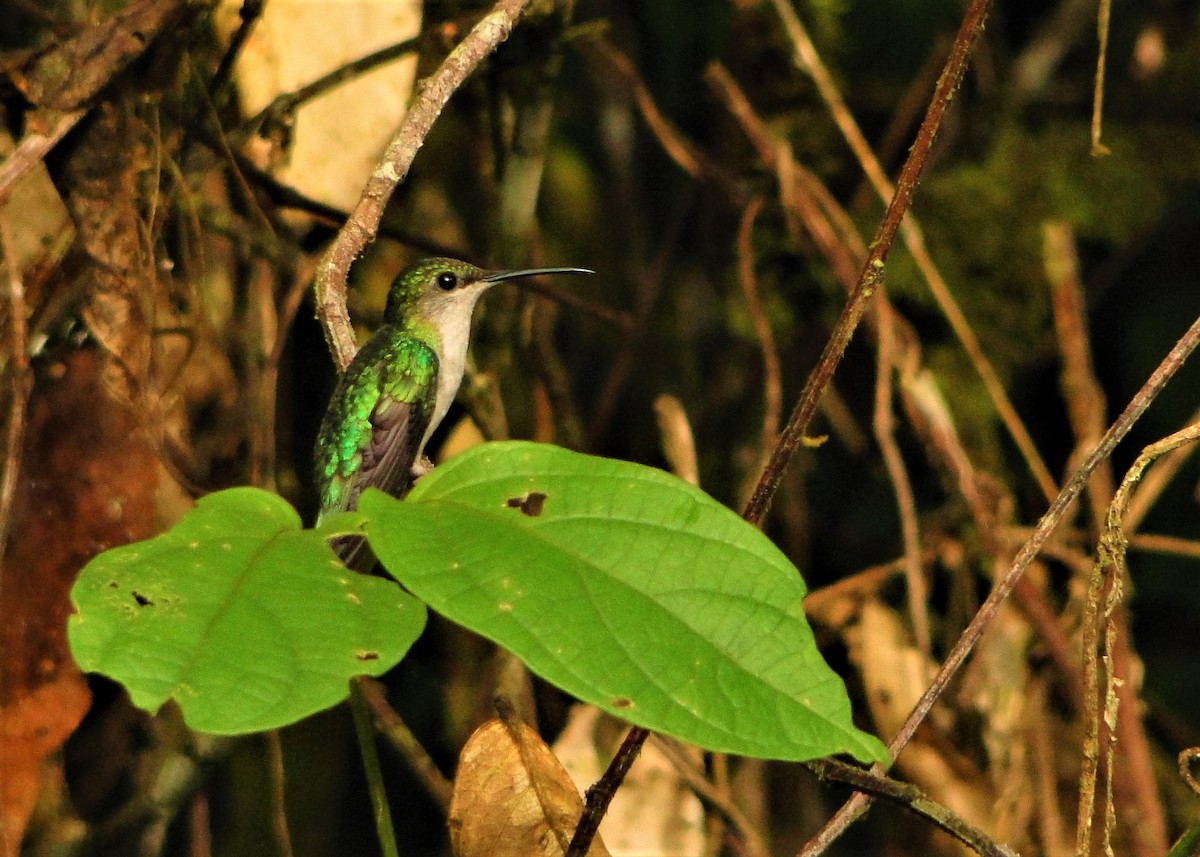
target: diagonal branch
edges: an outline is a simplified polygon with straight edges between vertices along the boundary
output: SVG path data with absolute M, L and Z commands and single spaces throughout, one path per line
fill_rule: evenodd
M 418 94 L 375 171 L 364 188 L 358 204 L 318 266 L 315 285 L 318 314 L 322 322 L 328 345 L 340 369 L 348 365 L 356 350 L 353 332 L 346 308 L 346 283 L 350 265 L 375 237 L 385 208 L 393 192 L 406 177 L 420 147 L 451 96 L 494 49 L 506 39 L 531 0 L 500 0 L 489 14 L 485 16 L 455 48 L 433 75 L 418 86 Z

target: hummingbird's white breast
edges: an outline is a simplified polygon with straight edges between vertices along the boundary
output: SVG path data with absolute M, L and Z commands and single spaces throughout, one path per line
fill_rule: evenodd
M 470 288 L 446 295 L 431 310 L 431 320 L 440 337 L 439 362 L 436 397 L 428 428 L 421 441 L 417 454 L 417 461 L 423 455 L 426 444 L 445 416 L 454 400 L 460 387 L 464 374 L 466 357 L 469 344 L 473 311 L 479 296 L 487 289 L 483 288 Z

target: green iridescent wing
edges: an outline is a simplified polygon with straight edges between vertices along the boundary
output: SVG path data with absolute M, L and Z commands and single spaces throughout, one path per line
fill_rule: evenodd
M 403 335 L 393 328 L 381 330 L 366 343 L 344 373 L 326 413 L 316 448 L 316 476 L 321 489 L 321 516 L 355 507 L 359 495 L 369 486 L 397 496 L 407 491 L 412 481 L 411 469 L 429 422 L 434 402 L 439 360 L 433 350 L 420 340 Z

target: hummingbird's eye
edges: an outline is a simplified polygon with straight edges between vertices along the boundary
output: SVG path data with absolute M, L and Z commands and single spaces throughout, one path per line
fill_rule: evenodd
M 458 276 L 452 272 L 445 271 L 437 275 L 436 279 L 436 283 L 439 288 L 445 291 L 453 290 L 458 284 Z

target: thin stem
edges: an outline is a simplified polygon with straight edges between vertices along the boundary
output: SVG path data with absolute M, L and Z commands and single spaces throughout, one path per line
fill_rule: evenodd
M 353 358 L 356 348 L 353 330 L 346 307 L 346 283 L 351 263 L 375 237 L 385 208 L 396 188 L 406 177 L 420 147 L 451 96 L 488 55 L 505 40 L 531 0 L 501 0 L 455 48 L 432 76 L 425 81 L 378 166 L 368 181 L 354 210 L 318 266 L 315 286 L 317 307 L 330 349 L 339 368 L 344 369 Z
M 9 369 L 12 379 L 10 406 L 4 434 L 5 455 L 0 476 L 0 557 L 4 556 L 10 532 L 14 502 L 24 443 L 28 406 L 33 384 L 29 360 L 27 309 L 24 283 L 12 250 L 12 239 L 8 216 L 0 213 L 0 255 L 5 261 L 7 286 L 4 290 L 7 316 L 10 320 L 11 330 L 9 338 Z M 5 575 L 0 574 L 0 583 Z
M 430 755 L 417 739 L 395 709 L 388 703 L 383 687 L 377 680 L 362 677 L 358 681 L 358 687 L 378 726 L 381 736 L 402 756 L 409 767 L 444 813 L 448 815 L 454 786 L 442 773 Z
M 370 711 L 361 684 L 365 679 L 358 677 L 350 681 L 350 703 L 353 714 L 356 736 L 362 757 L 373 809 L 373 813 L 377 834 L 384 857 L 399 857 L 399 853 L 376 744 Z
M 754 525 L 760 524 L 787 466 L 806 433 L 819 401 L 873 296 L 882 287 L 884 264 L 926 163 L 935 137 L 964 72 L 968 56 L 983 27 L 990 0 L 973 0 L 967 12 L 914 143 L 897 181 L 896 189 L 862 267 L 857 282 L 795 407 L 777 446 L 742 516 Z M 785 22 L 796 18 L 785 0 L 773 0 Z
M 996 584 L 951 651 L 937 674 L 887 748 L 894 759 L 909 741 L 936 701 L 956 674 L 996 613 L 1084 489 L 1093 472 L 1106 459 L 1200 343 L 1200 317 L 1198 317 L 1165 357 L 1091 452 L 1076 470 L 1034 529 L 1032 534 L 1015 557 L 1009 570 Z M 803 857 L 814 857 L 824 851 L 841 832 L 866 811 L 871 799 L 860 793 L 853 796 L 799 853 Z
M 564 857 L 584 857 L 588 852 L 609 804 L 639 753 L 642 746 L 650 734 L 649 730 L 635 726 L 630 729 L 609 766 L 602 777 L 587 790 L 585 808 Z
M 899 781 L 832 759 L 822 759 L 809 762 L 804 765 L 823 780 L 842 783 L 891 802 L 934 825 L 984 857 L 1015 857 L 1014 851 L 990 839 L 985 833 L 964 820 L 948 808 L 927 797 L 922 790 L 913 785 Z
M 931 638 L 927 588 L 921 557 L 922 553 L 916 503 L 911 481 L 895 436 L 895 421 L 893 411 L 893 372 L 895 341 L 895 316 L 887 303 L 879 301 L 876 308 L 878 315 L 878 343 L 873 428 L 894 493 L 903 538 L 908 605 L 916 642 L 920 652 L 928 658 L 931 653 Z
M 657 749 L 664 754 L 682 778 L 701 800 L 710 806 L 732 826 L 741 843 L 746 857 L 769 857 L 771 851 L 751 821 L 725 790 L 720 789 L 688 760 L 680 744 L 672 739 L 654 734 L 652 739 Z
M 1057 486 L 970 325 L 925 246 L 924 236 L 915 218 L 910 215 L 900 223 L 900 234 L 916 265 L 980 379 L 1000 418 L 1022 455 L 1048 502 L 1056 495 Z M 774 0 L 774 4 L 795 49 L 797 65 L 811 76 L 830 113 L 881 200 L 894 199 L 896 192 L 824 65 L 800 19 L 786 0 Z M 981 28 L 989 3 L 974 3 L 963 21 L 917 138 L 919 145 L 933 111 L 943 96 L 947 102 L 962 74 L 962 65 L 972 46 L 963 42 L 974 13 L 978 12 L 977 25 L 969 36 L 973 41 Z M 916 154 L 916 144 L 896 184 L 902 188 L 906 181 L 906 173 Z M 952 81 L 946 80 L 949 74 L 955 75 Z
M 275 835 L 278 852 L 282 857 L 290 857 L 294 854 L 286 815 L 286 782 L 284 760 L 280 730 L 270 730 L 264 735 L 268 759 L 268 770 L 271 788 L 271 803 L 272 829 Z
M 1091 124 L 1091 155 L 1098 156 L 1109 154 L 1110 150 L 1101 141 L 1105 75 L 1105 68 L 1107 53 L 1111 11 L 1111 0 L 1100 0 L 1097 16 L 1098 53 L 1094 84 L 1093 110 Z
M 420 47 L 422 36 L 416 36 L 395 44 L 389 45 L 334 69 L 296 90 L 278 95 L 254 116 L 243 124 L 242 128 L 256 130 L 262 125 L 294 111 L 303 104 L 374 69 L 409 53 L 413 53 Z

